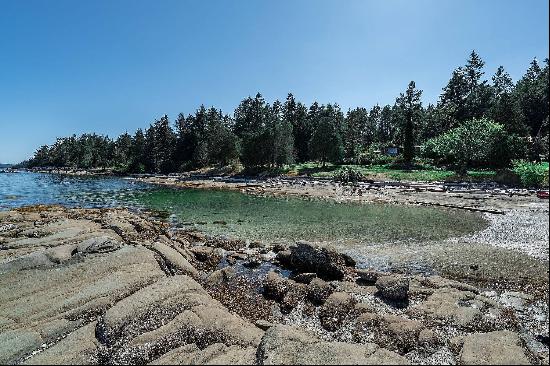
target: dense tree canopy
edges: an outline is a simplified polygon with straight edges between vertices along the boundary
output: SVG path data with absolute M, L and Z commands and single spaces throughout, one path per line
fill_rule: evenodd
M 343 113 L 337 104 L 321 104 L 315 101 L 308 107 L 289 93 L 284 102 L 274 101 L 271 105 L 259 94 L 243 99 L 232 114 L 226 114 L 217 108 L 201 106 L 192 114 L 186 116 L 180 113 L 172 124 L 166 114 L 144 130 L 138 129 L 133 136 L 125 132 L 114 140 L 106 136 L 91 134 L 58 138 L 53 144 L 40 147 L 25 165 L 32 167 L 112 168 L 124 172 L 151 173 L 169 173 L 217 165 L 222 166 L 239 162 L 248 167 L 276 167 L 295 162 L 317 161 L 321 163 L 359 162 L 368 164 L 373 151 L 383 155 L 384 147 L 400 146 L 404 163 L 409 164 L 413 161 L 417 145 L 424 146 L 425 155 L 442 164 L 505 166 L 514 158 L 547 159 L 548 147 L 549 102 L 548 97 L 548 59 L 541 65 L 536 59 L 532 61 L 523 77 L 515 83 L 502 65 L 497 69 L 489 81 L 485 79 L 484 60 L 473 50 L 465 64 L 454 70 L 437 103 L 422 107 L 421 92 L 412 80 L 407 90 L 398 97 L 393 105 L 375 106 L 370 108 L 359 107 Z M 470 140 L 471 144 L 464 144 L 460 139 Z

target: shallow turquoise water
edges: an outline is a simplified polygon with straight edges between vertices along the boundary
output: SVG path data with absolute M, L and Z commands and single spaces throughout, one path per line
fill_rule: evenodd
M 253 196 L 231 191 L 163 188 L 120 178 L 84 178 L 32 173 L 15 173 L 11 174 L 0 174 L 0 210 L 37 203 L 90 207 L 109 207 L 122 206 L 140 209 L 151 209 L 163 212 L 171 220 L 180 225 L 196 228 L 214 234 L 226 234 L 243 238 L 270 241 L 307 239 L 305 240 L 346 241 L 380 243 L 384 242 L 437 240 L 469 233 L 482 229 L 486 224 L 478 214 L 462 211 L 437 208 L 378 204 L 345 204 L 315 200 L 305 200 L 296 198 L 264 197 Z

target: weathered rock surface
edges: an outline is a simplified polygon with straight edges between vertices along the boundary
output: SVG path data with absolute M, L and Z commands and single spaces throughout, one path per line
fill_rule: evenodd
M 531 364 L 521 345 L 521 340 L 517 334 L 509 331 L 497 331 L 489 333 L 476 333 L 465 337 L 464 344 L 460 353 L 460 363 L 466 365 L 526 365 Z
M 307 289 L 307 296 L 309 300 L 315 304 L 320 305 L 324 303 L 329 296 L 333 293 L 334 289 L 326 282 L 318 278 L 315 278 L 308 284 Z
M 161 242 L 155 242 L 152 247 L 164 260 L 169 271 L 173 274 L 182 274 L 189 275 L 196 278 L 198 276 L 198 272 L 184 256 L 175 249 Z
M 316 273 L 321 278 L 329 280 L 339 280 L 344 278 L 348 266 L 353 265 L 350 258 L 331 249 L 325 248 L 308 242 L 300 241 L 295 244 L 297 245 L 290 248 L 290 258 L 281 260 L 283 251 L 278 253 L 279 260 L 283 262 L 289 262 L 287 265 L 302 272 L 311 272 Z
M 426 317 L 437 322 L 454 325 L 465 328 L 474 328 L 481 318 L 481 312 L 478 307 L 469 306 L 467 301 L 475 299 L 475 294 L 471 292 L 458 290 L 454 288 L 439 288 L 423 302 L 409 310 L 409 314 Z
M 409 283 L 409 279 L 403 276 L 399 275 L 385 275 L 377 278 L 376 283 L 376 287 L 381 297 L 387 300 L 391 301 L 404 302 L 408 300 Z
M 335 292 L 330 295 L 323 306 L 321 307 L 319 317 L 324 328 L 330 331 L 334 331 L 340 327 L 344 320 L 354 308 L 356 301 L 351 295 L 345 292 Z
M 258 364 L 270 365 L 283 364 L 332 365 L 363 364 L 367 365 L 384 364 L 392 365 L 409 364 L 407 359 L 393 352 L 383 349 L 372 343 L 364 344 L 353 344 L 338 342 L 330 342 L 322 341 L 312 335 L 293 327 L 278 325 L 269 329 L 265 334 L 258 348 L 257 357 Z
M 91 323 L 78 329 L 71 333 L 51 347 L 41 352 L 24 362 L 22 364 L 31 364 L 36 365 L 40 364 L 45 365 L 65 364 L 69 365 L 82 364 L 89 364 L 97 362 L 96 356 L 100 344 L 95 336 L 96 322 Z
M 167 353 L 149 364 L 153 365 L 179 364 L 184 365 L 254 365 L 256 358 L 256 348 L 252 347 L 242 348 L 238 346 L 227 346 L 221 343 L 217 343 L 207 347 L 201 351 L 195 344 L 186 345 L 173 350 Z
M 0 363 L 151 364 L 179 363 L 188 364 L 390 364 L 456 362 L 474 364 L 543 361 L 547 351 L 543 338 L 532 339 L 524 346 L 517 334 L 501 330 L 514 328 L 514 310 L 523 317 L 538 300 L 526 294 L 507 292 L 501 295 L 480 292 L 473 286 L 436 276 L 410 276 L 410 282 L 405 277 L 366 270 L 352 270 L 353 260 L 336 252 L 303 242 L 286 251 L 287 245 L 277 248 L 279 260 L 294 271 L 289 280 L 277 272 L 286 273 L 271 262 L 275 253 L 262 257 L 267 248 L 247 247 L 245 241 L 227 238 L 217 239 L 194 232 L 183 232 L 122 209 L 69 209 L 42 206 L 0 213 Z M 261 268 L 244 268 L 250 257 L 261 260 Z M 231 252 L 237 258 L 236 265 L 219 269 L 218 263 L 230 263 Z M 274 268 L 265 278 L 264 268 Z M 488 319 L 492 319 L 489 328 L 483 324 Z M 228 262 L 218 260 L 225 255 Z M 501 325 L 499 317 L 507 317 Z

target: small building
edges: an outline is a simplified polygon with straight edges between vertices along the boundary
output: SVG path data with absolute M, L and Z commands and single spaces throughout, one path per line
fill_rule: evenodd
M 394 157 L 398 155 L 399 155 L 400 151 L 400 147 L 396 146 L 388 146 L 390 147 L 386 147 L 385 154 Z

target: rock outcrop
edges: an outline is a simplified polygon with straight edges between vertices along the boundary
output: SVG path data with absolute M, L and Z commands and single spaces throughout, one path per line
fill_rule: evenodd
M 335 251 L 305 242 L 293 246 L 279 245 L 275 259 L 274 247 L 246 246 L 246 241 L 224 238 L 218 239 L 196 232 L 180 232 L 149 217 L 119 209 L 69 209 L 53 206 L 38 206 L 0 213 L 0 363 L 7 364 L 395 364 L 421 363 L 482 364 L 546 362 L 548 350 L 543 337 L 527 337 L 529 329 L 520 329 L 519 322 L 538 300 L 533 296 L 515 292 L 486 293 L 473 286 L 437 276 L 407 276 L 368 270 L 355 270 L 352 259 Z

